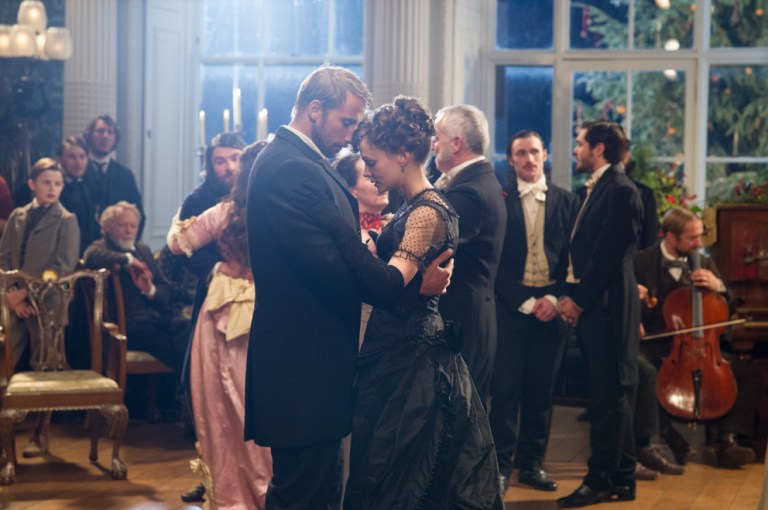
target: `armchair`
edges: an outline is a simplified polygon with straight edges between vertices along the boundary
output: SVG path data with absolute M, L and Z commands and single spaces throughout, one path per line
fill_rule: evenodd
M 109 433 L 113 440 L 111 475 L 114 479 L 124 479 L 127 475 L 127 468 L 119 456 L 119 449 L 128 423 L 128 413 L 123 401 L 124 389 L 120 382 L 124 380 L 125 366 L 125 339 L 115 327 L 105 328 L 102 322 L 104 282 L 108 272 L 104 270 L 95 271 L 81 270 L 67 277 L 57 278 L 55 274 L 44 274 L 42 279 L 19 271 L 10 271 L 0 275 L 0 385 L 0 442 L 5 454 L 0 469 L 0 484 L 7 485 L 14 483 L 16 471 L 15 425 L 21 422 L 29 412 L 42 412 L 46 417 L 40 421 L 32 441 L 37 443 L 44 454 L 48 450 L 47 417 L 52 411 L 69 410 L 87 410 L 86 424 L 91 427 L 91 445 L 89 459 L 97 463 L 99 428 L 97 419 L 99 414 L 106 418 L 110 426 Z M 64 341 L 64 329 L 67 323 L 68 307 L 75 293 L 75 283 L 79 280 L 92 280 L 94 290 L 94 305 L 89 315 L 91 360 L 90 370 L 72 370 L 67 363 Z M 36 370 L 14 373 L 12 331 L 14 322 L 6 294 L 11 288 L 22 288 L 27 290 L 29 300 L 36 312 L 40 334 L 40 355 Z

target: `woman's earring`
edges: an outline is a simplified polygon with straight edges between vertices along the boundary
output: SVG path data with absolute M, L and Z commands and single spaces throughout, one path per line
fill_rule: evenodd
M 402 163 L 400 164 L 401 172 L 402 173 L 404 173 L 406 165 L 406 163 Z

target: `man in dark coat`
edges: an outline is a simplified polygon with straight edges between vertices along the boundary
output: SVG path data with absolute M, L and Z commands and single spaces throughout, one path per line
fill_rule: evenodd
M 179 213 L 179 219 L 184 220 L 194 216 L 198 216 L 215 205 L 230 193 L 240 167 L 240 154 L 246 145 L 237 133 L 220 133 L 213 138 L 206 149 L 204 179 L 200 184 L 185 197 Z M 211 243 L 207 246 L 199 249 L 189 258 L 188 266 L 198 277 L 202 278 L 206 277 L 213 267 L 221 258 L 215 243 Z
M 138 230 L 137 239 L 141 239 L 144 223 L 144 216 L 142 198 L 137 186 L 134 174 L 131 170 L 110 157 L 111 153 L 116 149 L 120 139 L 120 130 L 112 117 L 106 114 L 95 118 L 88 125 L 83 134 L 83 138 L 88 146 L 90 161 L 83 180 L 92 190 L 94 199 L 97 205 L 97 217 L 109 206 L 122 200 L 135 205 L 141 214 L 141 222 Z
M 436 132 L 433 145 L 436 166 L 443 175 L 434 184 L 444 191 L 447 199 L 459 215 L 459 240 L 456 253 L 455 270 L 449 290 L 440 300 L 440 312 L 444 319 L 458 323 L 461 333 L 461 351 L 476 385 L 478 393 L 485 403 L 489 393 L 496 347 L 496 312 L 494 285 L 501 255 L 507 218 L 501 186 L 495 176 L 492 165 L 484 156 L 489 144 L 488 125 L 484 114 L 474 106 L 460 105 L 443 108 L 437 113 L 435 126 Z
M 120 278 L 127 321 L 126 326 L 129 349 L 148 352 L 166 364 L 176 369 L 180 369 L 183 350 L 189 331 L 189 321 L 179 316 L 173 316 L 168 306 L 171 294 L 168 284 L 162 277 L 148 246 L 136 241 L 140 215 L 137 207 L 127 202 L 119 202 L 103 211 L 100 221 L 104 238 L 96 241 L 86 250 L 84 255 L 86 267 L 94 269 L 121 266 Z M 110 309 L 110 313 L 113 318 L 115 313 Z
M 662 225 L 663 238 L 659 244 L 637 253 L 634 262 L 634 269 L 641 293 L 657 298 L 658 303 L 655 307 L 642 306 L 642 321 L 645 332 L 649 335 L 667 330 L 663 315 L 663 302 L 676 289 L 693 285 L 719 293 L 728 299 L 728 291 L 713 260 L 700 254 L 700 268 L 692 271 L 691 254 L 701 248 L 704 229 L 701 219 L 688 209 L 677 207 L 666 212 Z M 706 461 L 719 467 L 736 468 L 754 460 L 754 451 L 738 443 L 739 438 L 751 438 L 754 433 L 757 400 L 759 396 L 760 374 L 754 365 L 726 354 L 730 358 L 738 389 L 736 402 L 731 410 L 721 418 L 708 424 L 708 447 L 704 451 Z M 643 408 L 638 401 L 638 412 L 650 423 L 648 436 L 659 434 L 666 440 L 679 462 L 684 463 L 690 448 L 684 438 L 674 430 L 666 413 L 659 414 L 657 399 L 643 399 Z M 669 355 L 669 342 L 649 342 L 641 344 L 641 353 L 655 368 L 659 368 L 663 357 Z M 643 461 L 645 456 L 653 463 L 658 455 L 653 448 L 638 448 L 638 460 Z M 652 387 L 656 386 L 654 376 Z
M 87 145 L 80 137 L 67 137 L 58 152 L 57 159 L 65 171 L 64 179 L 65 183 L 60 199 L 63 206 L 69 211 L 76 215 L 80 232 L 80 248 L 79 253 L 81 257 L 86 249 L 94 241 L 100 237 L 100 229 L 96 212 L 96 205 L 92 191 L 83 178 L 88 166 Z
M 247 203 L 249 252 L 258 299 L 250 334 L 246 381 L 245 438 L 272 449 L 273 475 L 266 498 L 266 509 L 339 508 L 341 492 L 341 439 L 351 432 L 353 379 L 357 353 L 362 300 L 377 306 L 396 303 L 404 287 L 403 275 L 392 266 L 385 266 L 362 244 L 347 247 L 353 255 L 345 257 L 339 247 L 339 227 L 314 221 L 316 205 L 300 198 L 302 190 L 312 189 L 322 207 L 334 207 L 342 217 L 344 232 L 360 229 L 356 202 L 342 177 L 326 161 L 351 142 L 352 135 L 372 97 L 365 86 L 353 73 L 339 67 L 321 67 L 312 72 L 303 82 L 298 93 L 290 125 L 280 127 L 274 138 L 257 157 L 250 178 Z M 444 290 L 450 272 L 437 267 L 446 259 L 440 256 L 425 272 L 422 294 L 437 295 Z
M 578 169 L 589 173 L 586 197 L 578 214 L 571 237 L 570 258 L 566 281 L 571 284 L 570 295 L 560 299 L 560 313 L 563 320 L 576 327 L 589 374 L 591 427 L 590 434 L 591 454 L 586 475 L 581 486 L 570 495 L 557 500 L 561 507 L 579 507 L 610 500 L 614 496 L 624 500 L 634 500 L 636 488 L 634 477 L 635 462 L 632 423 L 635 390 L 637 383 L 637 356 L 640 328 L 640 304 L 632 265 L 644 213 L 637 189 L 621 169 L 621 158 L 626 150 L 627 142 L 621 127 L 610 122 L 598 122 L 580 130 L 574 152 Z
M 532 131 L 520 131 L 512 136 L 507 146 L 508 162 L 512 168 L 506 193 L 507 227 L 495 288 L 498 326 L 498 338 L 491 391 L 492 401 L 489 417 L 496 446 L 499 467 L 504 487 L 515 467 L 519 469 L 519 481 L 540 490 L 556 490 L 557 484 L 542 469 L 551 418 L 551 402 L 554 383 L 565 343 L 561 321 L 557 316 L 557 297 L 565 293 L 569 238 L 580 203 L 576 195 L 548 182 L 544 174 L 547 152 L 540 134 Z

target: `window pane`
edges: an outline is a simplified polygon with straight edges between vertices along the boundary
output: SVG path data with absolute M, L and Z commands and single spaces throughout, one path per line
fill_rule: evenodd
M 505 49 L 553 49 L 553 1 L 541 1 L 532 2 L 528 0 L 498 0 L 497 5 L 497 47 Z
M 575 72 L 573 78 L 574 120 L 576 129 L 585 121 L 604 120 L 623 124 L 626 113 L 627 88 L 626 83 L 626 71 L 590 71 L 588 72 Z M 574 144 L 576 134 L 574 133 Z
M 327 0 L 294 0 L 290 1 L 275 1 L 269 3 L 268 21 L 269 25 L 269 44 L 268 53 L 272 56 L 321 56 L 326 54 L 328 45 L 328 9 Z
M 206 137 L 208 141 L 223 130 L 223 109 L 230 109 L 230 130 L 233 119 L 231 118 L 232 110 L 233 74 L 231 66 L 201 65 L 202 97 L 201 109 L 206 112 Z
M 264 30 L 265 24 L 263 23 L 264 7 L 259 1 L 238 1 L 237 21 L 238 27 L 238 46 L 237 50 L 239 54 L 249 56 L 261 56 L 265 50 L 263 43 L 265 37 Z
M 571 2 L 570 39 L 570 45 L 572 49 L 622 49 L 627 47 L 628 34 L 627 30 L 628 0 L 583 0 Z
M 218 56 L 234 53 L 234 40 L 233 36 L 234 26 L 234 18 L 233 13 L 235 8 L 236 0 L 221 0 L 215 1 L 207 0 L 204 6 L 205 27 L 203 51 L 203 55 L 208 56 Z
M 246 142 L 254 141 L 257 133 L 258 110 L 268 108 L 268 132 L 274 132 L 280 125 L 289 123 L 291 110 L 301 81 L 316 67 L 325 63 L 334 63 L 335 56 L 356 57 L 362 59 L 363 0 L 203 0 L 205 19 L 204 57 L 224 56 L 231 57 L 227 64 L 202 64 L 200 70 L 202 89 L 201 109 L 206 112 L 206 136 L 208 140 L 223 130 L 223 109 L 230 109 L 230 130 L 234 129 L 232 107 L 233 83 L 241 89 L 241 133 Z M 346 66 L 361 77 L 362 65 Z M 333 31 L 333 52 L 329 55 L 329 35 Z M 302 65 L 293 65 L 294 57 L 301 57 Z
M 719 202 L 754 203 L 768 203 L 768 163 L 751 163 L 726 162 L 722 163 L 707 163 L 707 171 L 706 202 L 711 205 Z
M 710 68 L 707 152 L 709 156 L 742 156 L 765 157 L 768 153 L 768 86 L 768 66 L 718 66 Z
M 690 0 L 635 0 L 635 47 L 641 49 L 664 49 L 673 50 L 679 48 L 691 48 L 693 44 L 694 23 L 694 3 Z
M 712 1 L 711 47 L 763 47 L 768 46 L 768 15 L 765 11 L 768 6 L 763 0 L 736 0 L 724 1 Z
M 495 165 L 497 176 L 502 183 L 506 183 L 509 168 L 506 158 L 506 144 L 510 137 L 519 130 L 535 130 L 551 146 L 551 133 L 553 67 L 513 66 L 499 66 L 496 71 L 497 85 L 494 143 Z
M 575 140 L 581 125 L 584 121 L 605 120 L 623 124 L 626 113 L 627 90 L 626 73 L 622 71 L 592 71 L 588 72 L 576 72 L 573 77 L 574 131 L 570 146 L 575 146 Z M 582 186 L 586 179 L 584 173 L 577 173 L 573 161 L 572 170 L 572 188 L 575 190 Z
M 631 133 L 634 140 L 654 143 L 658 156 L 682 156 L 684 145 L 685 91 L 685 72 L 678 70 L 633 72 L 632 116 Z
M 336 30 L 334 42 L 335 45 L 333 54 L 346 56 L 353 55 L 362 55 L 363 51 L 363 38 L 362 34 L 363 24 L 363 2 L 360 0 L 335 0 L 335 16 Z

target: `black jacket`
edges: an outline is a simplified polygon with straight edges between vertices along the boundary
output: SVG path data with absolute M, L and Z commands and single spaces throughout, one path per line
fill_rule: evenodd
M 517 180 L 513 177 L 505 191 L 507 195 L 505 199 L 508 217 L 505 239 L 496 283 L 497 305 L 506 307 L 510 312 L 515 312 L 525 300 L 532 296 L 531 289 L 521 283 L 523 276 L 527 254 L 526 222 L 517 184 Z M 537 289 L 538 297 L 548 294 L 558 297 L 566 293 L 565 284 L 568 262 L 568 251 L 570 236 L 580 203 L 578 196 L 548 182 L 547 198 L 545 202 L 544 241 L 544 249 L 550 271 L 549 278 L 555 282 L 553 285 Z
M 446 198 L 459 215 L 459 241 L 454 258 L 455 264 L 450 286 L 440 302 L 440 311 L 444 319 L 459 322 L 462 332 L 461 349 L 482 399 L 486 396 L 490 388 L 493 359 L 496 347 L 496 310 L 494 288 L 502 247 L 507 220 L 502 189 L 489 162 L 483 161 L 464 168 L 450 183 L 445 191 Z
M 110 159 L 106 172 L 102 174 L 94 162 L 90 160 L 82 180 L 91 188 L 97 208 L 97 215 L 101 215 L 104 209 L 121 201 L 126 201 L 135 205 L 141 213 L 141 220 L 136 238 L 140 240 L 145 223 L 145 218 L 141 194 L 139 192 L 133 172 L 113 159 Z
M 572 300 L 585 312 L 597 306 L 603 306 L 609 314 L 613 328 L 612 335 L 615 346 L 620 380 L 622 384 L 635 384 L 637 380 L 636 358 L 639 341 L 640 307 L 633 267 L 633 260 L 637 248 L 643 216 L 643 208 L 638 191 L 632 182 L 617 165 L 608 168 L 599 180 L 585 204 L 571 241 L 570 252 L 575 277 L 581 280 L 571 291 Z
M 247 204 L 249 253 L 258 297 L 250 334 L 246 375 L 245 438 L 261 445 L 288 448 L 305 446 L 339 440 L 351 431 L 353 378 L 358 348 L 361 304 L 363 300 L 376 306 L 396 299 L 404 289 L 401 277 L 398 286 L 390 286 L 375 277 L 375 272 L 354 271 L 348 264 L 333 229 L 315 217 L 312 206 L 296 198 L 296 191 L 308 185 L 321 191 L 323 203 L 335 209 L 342 228 L 357 245 L 359 256 L 375 270 L 385 266 L 360 243 L 357 205 L 341 176 L 319 155 L 287 128 L 281 127 L 257 158 L 250 176 Z

